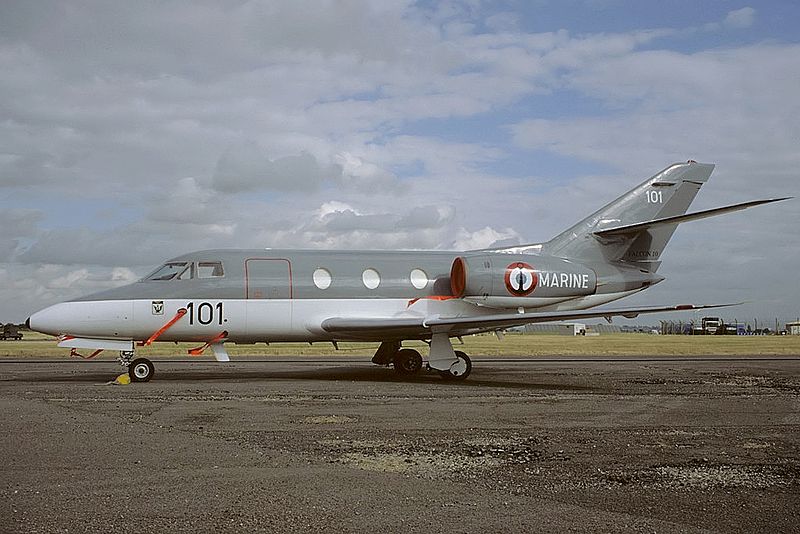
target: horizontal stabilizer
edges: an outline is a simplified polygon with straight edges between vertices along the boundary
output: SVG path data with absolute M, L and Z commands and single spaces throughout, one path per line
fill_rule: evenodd
M 504 329 L 527 324 L 603 317 L 609 319 L 616 316 L 632 318 L 641 314 L 696 310 L 734 306 L 739 304 L 688 305 L 680 305 L 602 310 L 602 309 L 550 312 L 513 313 L 454 317 L 393 317 L 385 318 L 363 317 L 343 318 L 337 317 L 324 320 L 321 325 L 323 330 L 340 338 L 369 340 L 374 338 L 382 340 L 393 339 L 425 338 L 430 336 L 432 332 L 446 332 L 451 336 Z
M 656 219 L 638 223 L 614 227 L 593 232 L 595 235 L 602 238 L 615 236 L 632 235 L 651 228 L 666 225 L 672 225 L 690 221 L 703 219 L 731 212 L 743 210 L 752 207 L 765 204 L 786 200 L 793 197 L 786 197 L 782 198 L 758 200 L 681 215 Z

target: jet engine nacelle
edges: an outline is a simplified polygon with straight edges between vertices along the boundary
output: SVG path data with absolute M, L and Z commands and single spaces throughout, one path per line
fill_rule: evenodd
M 581 264 L 550 256 L 501 254 L 494 253 L 458 256 L 452 264 L 450 278 L 452 295 L 470 299 L 479 298 L 488 299 L 502 307 L 526 306 L 524 301 L 534 299 L 559 300 L 593 294 L 597 286 L 597 275 L 593 270 Z

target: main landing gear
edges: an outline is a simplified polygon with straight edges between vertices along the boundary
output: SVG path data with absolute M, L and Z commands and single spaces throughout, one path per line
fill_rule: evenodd
M 135 354 L 133 351 L 121 351 L 118 359 L 121 365 L 128 370 L 131 382 L 147 382 L 151 380 L 155 371 L 153 363 L 147 358 L 134 358 Z
M 397 373 L 403 375 L 412 375 L 418 373 L 423 367 L 423 359 L 419 352 L 413 349 L 401 349 L 394 355 L 393 362 L 394 368 Z
M 431 349 L 427 369 L 438 373 L 445 380 L 465 380 L 472 371 L 472 364 L 468 355 L 461 351 L 453 351 L 448 334 L 434 334 L 431 344 Z M 418 351 L 408 348 L 403 349 L 399 341 L 382 342 L 371 362 L 380 365 L 392 365 L 394 369 L 399 375 L 410 376 L 418 373 L 425 367 L 422 357 Z
M 458 361 L 452 364 L 448 370 L 444 371 L 439 371 L 440 376 L 445 379 L 452 380 L 465 380 L 471 372 L 472 368 L 471 360 L 467 354 L 462 351 L 453 351 Z

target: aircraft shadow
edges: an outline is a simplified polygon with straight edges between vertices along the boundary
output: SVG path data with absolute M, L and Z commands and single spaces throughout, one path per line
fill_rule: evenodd
M 389 368 L 359 367 L 318 368 L 314 369 L 285 371 L 251 370 L 232 369 L 223 371 L 215 370 L 161 370 L 157 368 L 152 384 L 183 382 L 193 383 L 218 381 L 241 382 L 262 382 L 300 380 L 317 381 L 338 381 L 361 382 L 427 384 L 438 387 L 458 388 L 481 387 L 538 390 L 598 391 L 598 388 L 571 384 L 535 383 L 487 378 L 482 378 L 480 371 L 474 372 L 471 377 L 464 381 L 448 381 L 431 372 L 423 372 L 418 375 L 400 376 Z M 7 381 L 20 382 L 49 383 L 67 382 L 72 383 L 107 383 L 116 377 L 116 371 L 101 373 L 94 371 L 67 375 L 49 374 L 39 374 L 27 376 L 19 376 Z

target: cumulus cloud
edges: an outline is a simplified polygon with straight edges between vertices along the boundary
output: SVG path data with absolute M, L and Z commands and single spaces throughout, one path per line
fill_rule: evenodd
M 0 237 L 0 262 L 2 262 L 10 260 L 16 251 L 19 244 L 19 240 L 7 237 Z
M 18 251 L 21 242 L 20 238 L 31 238 L 36 236 L 38 230 L 38 226 L 43 217 L 43 213 L 39 210 L 11 208 L 0 208 L 0 262 L 4 262 L 12 260 Z
M 38 225 L 44 217 L 42 210 L 11 208 L 0 208 L 0 232 L 7 237 L 30 237 L 35 235 L 38 229 Z
M 0 154 L 0 172 L 4 178 L 0 183 L 0 187 L 28 187 L 46 182 L 53 174 L 54 157 L 50 154 L 29 148 L 27 148 L 19 152 Z
M 381 233 L 382 232 L 392 231 L 394 228 L 392 217 L 385 214 L 361 214 L 349 209 L 326 214 L 319 222 L 322 223 L 315 228 L 333 233 L 344 233 L 357 231 Z M 309 229 L 315 226 L 307 226 Z
M 93 292 L 120 286 L 134 281 L 140 277 L 126 267 L 107 268 L 103 267 L 79 267 L 49 264 L 35 266 L 14 264 L 10 264 L 0 269 L 0 299 L 13 305 L 0 308 L 0 322 L 20 322 L 36 311 L 56 302 L 78 297 Z
M 708 32 L 718 32 L 726 30 L 740 30 L 751 27 L 755 20 L 756 10 L 750 7 L 745 7 L 740 9 L 729 11 L 722 20 L 706 23 L 698 27 L 690 27 L 685 30 L 686 33 L 692 33 L 700 30 Z
M 313 155 L 306 152 L 274 159 L 267 158 L 255 143 L 246 143 L 233 147 L 224 153 L 217 164 L 211 186 L 218 191 L 229 193 L 238 193 L 261 189 L 283 191 L 312 191 L 317 189 L 325 179 L 335 179 L 342 176 L 342 168 L 337 165 L 322 166 Z
M 394 174 L 363 158 L 348 152 L 341 152 L 333 155 L 331 163 L 323 163 L 315 156 L 307 152 L 271 159 L 253 142 L 236 144 L 226 151 L 218 160 L 210 186 L 217 191 L 227 193 L 238 193 L 262 190 L 286 192 L 310 192 L 315 191 L 325 184 L 355 189 L 368 194 L 395 189 L 397 184 L 397 178 Z
M 170 224 L 216 224 L 227 219 L 224 211 L 220 210 L 220 197 L 209 189 L 204 187 L 193 177 L 183 177 L 152 192 L 152 197 L 149 202 L 148 221 Z
M 507 12 L 501 12 L 489 16 L 484 20 L 487 27 L 498 32 L 519 30 L 519 17 L 515 13 Z
M 499 230 L 487 226 L 476 231 L 471 232 L 464 229 L 460 230 L 453 244 L 453 248 L 457 250 L 471 250 L 496 247 L 510 246 L 520 244 L 520 236 L 516 231 L 510 228 Z
M 139 278 L 129 269 L 120 267 L 116 267 L 101 274 L 91 272 L 88 268 L 82 268 L 69 271 L 59 276 L 56 276 L 44 282 L 45 287 L 51 289 L 87 290 L 100 285 L 107 287 L 112 287 L 136 281 Z
M 397 227 L 410 229 L 419 228 L 437 228 L 442 227 L 452 222 L 456 213 L 456 207 L 449 205 L 442 205 L 440 206 L 419 206 L 415 207 L 409 212 L 401 217 L 397 222 Z
M 42 264 L 79 265 L 83 264 L 104 265 L 111 261 L 125 262 L 132 260 L 137 251 L 143 244 L 120 239 L 119 235 L 113 236 L 85 228 L 78 229 L 52 229 L 44 231 L 32 245 L 23 253 L 18 258 L 21 263 L 28 264 Z
M 0 4 L 0 186 L 6 196 L 0 199 L 2 302 L 47 303 L 128 279 L 120 265 L 137 270 L 192 249 L 226 247 L 409 248 L 478 248 L 546 239 L 672 160 L 718 160 L 716 197 L 697 199 L 700 205 L 793 191 L 798 154 L 797 45 L 768 37 L 757 43 L 735 41 L 756 31 L 756 11 L 748 6 L 690 28 L 664 28 L 659 20 L 628 31 L 527 31 L 526 11 L 498 12 L 495 5 L 478 2 L 255 2 L 229 4 L 172 2 L 143 9 L 135 3 L 18 2 Z M 730 228 L 749 233 L 756 244 L 790 231 L 783 206 L 774 220 L 764 214 Z M 723 264 L 732 253 L 727 244 L 717 252 L 699 246 L 704 232 L 681 229 L 687 240 L 674 242 L 676 256 L 704 251 L 710 264 Z M 43 210 L 19 210 L 47 197 L 77 218 L 67 227 Z M 764 268 L 754 253 L 740 264 L 750 281 Z M 720 272 L 720 287 L 733 286 L 741 273 Z M 777 246 L 786 261 L 797 259 L 796 248 Z M 686 281 L 687 293 L 708 286 Z M 100 218 L 99 207 L 116 218 Z M 703 42 L 713 34 L 714 48 Z
M 339 170 L 338 175 L 331 175 L 339 184 L 345 187 L 353 188 L 366 193 L 384 192 L 397 190 L 397 176 L 373 163 L 366 161 L 362 158 L 347 152 L 343 152 L 335 155 L 334 160 Z
M 446 243 L 447 236 L 453 229 L 447 226 L 456 212 L 452 206 L 418 206 L 405 213 L 365 211 L 339 201 L 329 201 L 319 207 L 312 218 L 277 233 L 278 243 L 285 246 L 310 246 L 320 248 L 356 248 L 379 249 L 402 248 L 439 248 Z
M 790 186 L 790 174 L 785 171 L 798 165 L 800 156 L 791 147 L 800 134 L 800 123 L 794 119 L 800 114 L 800 103 L 792 94 L 792 85 L 800 80 L 800 68 L 795 60 L 800 48 L 796 45 L 758 45 L 739 50 L 714 51 L 689 54 L 661 51 L 636 52 L 621 58 L 610 58 L 585 69 L 575 77 L 574 86 L 612 103 L 623 97 L 628 105 L 623 113 L 612 117 L 594 118 L 536 119 L 522 121 L 511 127 L 516 142 L 521 146 L 602 162 L 627 170 L 643 169 L 655 162 L 679 161 L 691 158 L 738 166 L 740 171 L 773 176 L 775 189 Z M 741 188 L 750 184 L 743 175 L 734 186 Z M 761 81 L 768 78 L 772 81 L 765 86 Z
M 356 211 L 353 207 L 346 203 L 334 200 L 331 200 L 323 203 L 318 209 L 313 211 L 318 219 L 322 219 L 328 215 L 350 211 Z
M 751 7 L 745 7 L 740 9 L 731 11 L 727 14 L 722 23 L 724 27 L 736 29 L 751 27 L 755 18 L 756 10 Z

